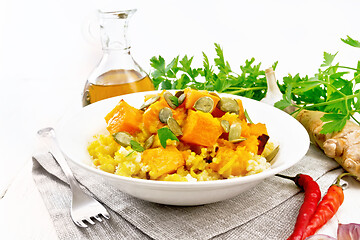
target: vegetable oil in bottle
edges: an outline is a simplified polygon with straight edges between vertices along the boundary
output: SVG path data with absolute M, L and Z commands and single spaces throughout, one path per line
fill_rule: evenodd
M 154 90 L 153 83 L 149 77 L 139 65 L 135 62 L 130 53 L 130 47 L 127 42 L 126 34 L 129 18 L 135 13 L 136 9 L 131 10 L 108 12 L 99 12 L 100 28 L 103 52 L 103 56 L 99 64 L 90 75 L 85 85 L 83 93 L 83 106 L 108 98 L 120 95 L 137 92 Z

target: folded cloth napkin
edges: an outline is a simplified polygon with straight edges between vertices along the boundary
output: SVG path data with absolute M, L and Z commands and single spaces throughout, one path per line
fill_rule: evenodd
M 111 216 L 110 220 L 99 223 L 87 228 L 79 228 L 71 221 L 70 212 L 71 192 L 64 174 L 59 166 L 49 153 L 43 153 L 33 156 L 33 178 L 48 210 L 59 238 L 60 239 L 285 239 L 291 234 L 300 207 L 303 201 L 303 194 L 295 184 L 291 181 L 277 177 L 272 177 L 267 179 L 253 188 L 232 199 L 216 203 L 199 206 L 187 207 L 170 206 L 152 203 L 137 199 L 119 191 L 108 185 L 103 185 L 95 181 L 92 177 L 84 178 L 76 176 L 86 192 L 94 196 L 107 207 Z M 306 156 L 297 164 L 282 173 L 290 176 L 294 176 L 299 173 L 307 174 L 313 177 L 319 184 L 323 194 L 342 171 L 336 162 L 328 158 L 319 150 L 315 147 L 311 146 Z

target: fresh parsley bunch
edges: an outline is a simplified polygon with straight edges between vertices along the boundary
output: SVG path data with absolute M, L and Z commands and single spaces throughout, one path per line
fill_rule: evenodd
M 360 61 L 357 62 L 357 68 L 342 66 L 338 63 L 334 64 L 333 63 L 337 53 L 333 54 L 324 52 L 324 62 L 320 67 L 317 74 L 312 77 L 306 76 L 301 78 L 299 74 L 293 75 L 289 75 L 283 78 L 283 83 L 277 82 L 283 94 L 283 99 L 274 105 L 281 109 L 291 106 L 298 108 L 293 114 L 303 109 L 327 112 L 321 119 L 325 123 L 321 131 L 323 134 L 339 131 L 345 126 L 347 120 L 351 118 L 359 124 L 359 122 L 354 116 L 355 113 L 360 113 L 360 91 L 357 84 L 360 84 Z M 165 61 L 161 56 L 151 58 L 151 65 L 153 69 L 151 76 L 154 84 L 157 89 L 182 89 L 189 87 L 199 90 L 203 90 L 216 91 L 220 93 L 228 93 L 242 96 L 258 100 L 264 99 L 267 89 L 267 84 L 264 70 L 260 70 L 261 63 L 254 65 L 255 59 L 245 60 L 245 65 L 240 66 L 240 73 L 233 72 L 229 63 L 225 60 L 223 52 L 219 44 L 215 44 L 215 49 L 217 56 L 214 60 L 215 65 L 211 65 L 206 54 L 203 52 L 203 66 L 199 68 L 194 68 L 191 66 L 193 57 L 190 58 L 186 55 L 180 60 L 179 56 L 173 59 L 170 63 L 166 65 Z M 360 49 L 360 42 L 348 36 L 346 39 L 341 39 L 344 43 Z M 275 62 L 272 67 L 275 71 L 278 62 Z
M 330 133 L 342 130 L 345 125 L 347 120 L 351 118 L 359 124 L 359 122 L 353 115 L 360 112 L 360 91 L 357 85 L 360 81 L 360 61 L 358 61 L 356 68 L 341 66 L 339 63 L 333 64 L 335 57 L 338 53 L 332 54 L 324 52 L 324 61 L 315 76 L 311 77 L 300 77 L 298 73 L 294 76 L 289 75 L 283 78 L 283 84 L 279 84 L 281 90 L 284 94 L 283 99 L 274 105 L 282 110 L 289 106 L 293 106 L 297 108 L 297 112 L 303 109 L 322 111 L 327 113 L 320 119 L 325 123 L 321 131 L 322 134 Z M 347 39 L 340 39 L 345 43 L 354 47 L 360 48 L 360 42 L 347 36 Z
M 217 57 L 214 60 L 214 65 L 211 64 L 206 54 L 203 51 L 203 67 L 197 68 L 192 66 L 193 57 L 190 58 L 186 55 L 180 59 L 179 55 L 168 64 L 166 64 L 164 58 L 160 56 L 151 58 L 151 64 L 152 68 L 151 76 L 156 89 L 183 89 L 187 87 L 199 90 L 215 91 L 219 93 L 228 93 L 243 96 L 254 99 L 260 100 L 265 96 L 267 88 L 267 84 L 264 70 L 260 70 L 261 63 L 255 65 L 255 59 L 247 60 L 245 61 L 245 65 L 240 66 L 239 73 L 234 72 L 231 68 L 229 63 L 225 60 L 223 51 L 219 44 L 215 44 L 215 49 Z M 277 62 L 271 67 L 276 68 Z

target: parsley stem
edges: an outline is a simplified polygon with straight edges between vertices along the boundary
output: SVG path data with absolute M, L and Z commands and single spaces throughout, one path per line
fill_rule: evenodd
M 360 125 L 360 122 L 352 115 L 349 116 L 356 122 L 356 123 Z
M 352 79 L 349 81 L 354 81 L 358 78 L 360 77 L 360 74 L 357 75 Z M 356 81 L 353 87 L 353 91 L 354 91 L 356 86 Z
M 234 94 L 239 93 L 241 93 L 247 91 L 259 90 L 263 90 L 267 88 L 265 87 L 254 87 L 250 88 L 236 88 L 240 90 L 232 91 L 226 91 L 226 93 Z
M 335 68 L 342 68 L 356 71 L 360 71 L 360 69 L 354 68 L 343 66 L 338 66 L 334 65 L 336 66 L 331 66 L 326 69 L 327 70 L 324 70 L 328 72 L 330 69 Z
M 356 97 L 360 97 L 359 94 L 355 94 L 351 95 L 347 95 L 342 98 L 340 98 L 328 101 L 315 104 L 305 106 L 308 108 L 311 108 L 323 106 L 329 105 L 335 103 L 337 103 L 343 101 L 348 102 L 346 101 L 352 99 Z

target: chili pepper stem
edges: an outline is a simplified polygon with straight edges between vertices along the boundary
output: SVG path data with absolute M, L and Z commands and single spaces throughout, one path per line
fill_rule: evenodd
M 280 174 L 275 174 L 275 176 L 276 176 L 287 179 L 294 181 L 295 181 L 295 177 L 292 177 Z
M 351 176 L 357 178 L 355 177 L 358 177 L 353 174 L 346 172 L 343 173 L 337 177 L 335 185 L 340 186 L 338 187 L 342 187 L 340 185 L 340 180 L 345 176 Z

